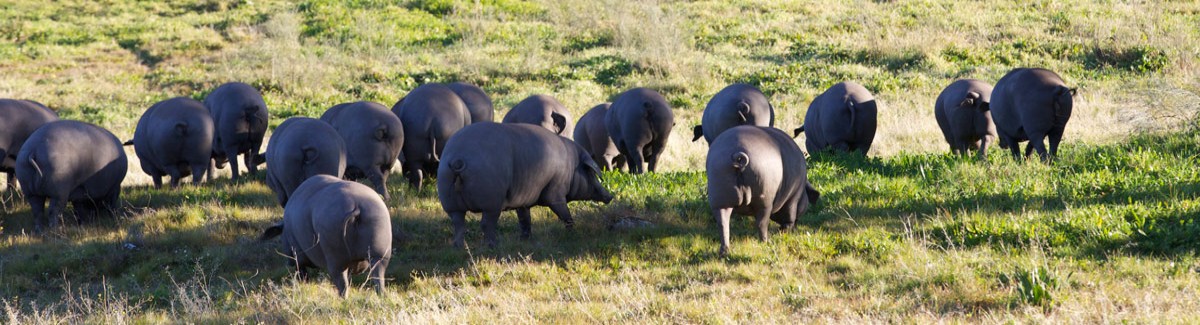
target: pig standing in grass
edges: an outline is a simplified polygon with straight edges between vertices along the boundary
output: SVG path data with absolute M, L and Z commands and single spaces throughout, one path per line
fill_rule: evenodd
M 515 105 L 505 116 L 502 121 L 504 123 L 523 123 L 539 125 L 561 136 L 570 138 L 572 129 L 571 122 L 572 117 L 568 109 L 552 97 L 538 94 L 530 96 Z
M 996 129 L 990 111 L 990 101 L 992 86 L 979 80 L 973 79 L 962 79 L 954 82 L 946 88 L 938 97 L 935 104 L 935 116 L 938 124 L 952 152 L 966 156 L 969 150 L 978 150 L 978 159 L 983 160 L 986 156 L 987 148 L 996 140 Z
M 323 121 L 306 117 L 291 117 L 277 127 L 269 140 L 266 157 L 267 171 L 266 183 L 276 195 L 280 205 L 286 207 L 290 197 L 296 188 L 310 177 L 322 174 L 342 177 L 346 168 L 346 150 L 344 141 L 334 128 Z
M 802 132 L 806 133 L 806 146 L 809 153 L 830 149 L 841 152 L 853 152 L 863 155 L 867 154 L 873 142 L 876 131 L 878 110 L 875 98 L 864 86 L 853 82 L 843 82 L 834 85 L 813 100 L 806 114 L 804 125 L 796 129 L 794 135 L 797 136 Z
M 645 88 L 635 88 L 622 93 L 613 102 L 606 116 L 606 128 L 621 154 L 625 157 L 631 174 L 640 174 L 646 171 L 654 172 L 664 150 L 674 124 L 674 115 L 665 98 L 656 91 Z
M 176 97 L 152 105 L 140 118 L 136 127 L 133 140 L 126 143 L 133 145 L 143 171 L 150 175 L 156 188 L 161 188 L 163 176 L 170 176 L 171 187 L 178 187 L 182 178 L 191 175 L 193 185 L 200 185 L 202 175 L 211 181 L 214 126 L 211 116 L 202 103 L 187 97 Z
M 738 126 L 727 130 L 717 137 L 711 145 L 706 158 L 707 186 L 709 203 L 721 232 L 721 243 L 720 254 L 725 257 L 730 251 L 730 218 L 733 213 L 755 216 L 760 240 L 767 241 L 769 220 L 776 221 L 785 232 L 793 227 L 798 217 L 819 200 L 820 193 L 808 182 L 806 160 L 798 145 L 784 132 L 770 127 Z
M 517 209 L 522 238 L 529 238 L 531 231 L 530 207 L 537 205 L 549 207 L 570 230 L 574 224 L 567 202 L 578 200 L 588 200 L 609 203 L 613 196 L 600 184 L 598 167 L 578 144 L 539 126 L 521 123 L 501 124 L 484 122 L 471 125 L 461 130 L 447 143 L 438 171 L 437 187 L 439 200 L 452 221 L 455 246 L 463 247 L 466 229 L 465 216 L 467 212 L 482 212 L 482 227 L 486 244 L 494 247 L 497 243 L 497 224 L 501 211 Z
M 240 176 L 237 155 L 243 154 L 246 167 L 251 175 L 257 173 L 257 165 L 262 161 L 259 152 L 268 127 L 268 112 L 266 104 L 258 90 L 248 84 L 237 82 L 222 84 L 214 90 L 204 100 L 204 104 L 208 109 L 214 123 L 213 156 L 216 161 L 216 167 L 223 168 L 226 161 L 230 162 L 232 173 L 232 179 L 236 181 Z
M 422 186 L 424 178 L 436 174 L 441 153 L 448 139 L 460 129 L 471 123 L 471 117 L 464 103 L 457 94 L 443 84 L 430 83 L 422 85 L 414 89 L 404 98 L 399 101 L 392 107 L 392 111 L 402 121 L 405 141 L 402 146 L 402 169 L 410 185 L 418 189 Z
M 337 289 L 339 296 L 345 297 L 349 280 L 349 273 L 369 272 L 371 280 L 375 282 L 377 293 L 381 294 L 384 286 L 386 269 L 391 256 L 392 233 L 390 216 L 387 207 L 380 197 L 369 188 L 359 183 L 344 181 L 329 175 L 318 175 L 308 179 L 296 189 L 290 202 L 286 205 L 282 222 L 267 229 L 260 239 L 265 240 L 282 235 L 284 253 L 303 278 L 307 278 L 309 267 L 324 268 Z
M 605 116 L 611 103 L 603 103 L 592 108 L 581 117 L 574 128 L 574 140 L 586 150 L 597 164 L 604 170 L 620 169 L 624 166 L 625 160 L 608 134 L 605 124 Z
M 774 112 L 765 95 L 753 86 L 739 83 L 730 85 L 718 92 L 707 104 L 702 116 L 702 124 L 695 127 L 693 141 L 703 138 L 710 144 L 720 133 L 730 128 L 741 125 L 773 126 Z
M 1046 69 L 1030 68 L 1018 68 L 1009 72 L 997 82 L 992 94 L 991 109 L 1002 147 L 1008 147 L 1015 159 L 1021 159 L 1019 142 L 1030 141 L 1025 151 L 1025 157 L 1036 151 L 1043 161 L 1049 161 L 1055 156 L 1067 123 L 1071 116 L 1076 89 L 1067 87 L 1059 75 Z M 1049 137 L 1049 150 L 1044 140 Z
M 494 122 L 494 108 L 492 99 L 479 87 L 475 85 L 462 82 L 453 82 L 445 85 L 449 88 L 463 101 L 468 111 L 471 118 L 471 123 L 486 122 Z
M 0 172 L 7 173 L 7 188 L 16 188 L 15 167 L 15 159 L 26 139 L 38 128 L 47 123 L 58 120 L 58 114 L 41 104 L 33 101 L 9 99 L 0 99 Z
M 321 116 L 321 120 L 327 122 L 342 136 L 347 148 L 347 167 L 345 173 L 346 178 L 352 180 L 367 178 L 373 183 L 376 191 L 386 199 L 390 199 L 386 185 L 387 177 L 399 157 L 404 139 L 403 127 L 398 117 L 382 105 L 374 102 L 365 101 L 337 105 L 329 109 Z
M 16 177 L 21 182 L 23 194 L 30 205 L 37 231 L 41 232 L 44 226 L 56 227 L 60 221 L 68 202 L 73 203 L 76 219 L 81 222 L 90 220 L 98 212 L 111 213 L 119 208 L 121 184 L 127 173 L 127 158 L 120 141 L 110 132 L 95 125 L 78 121 L 60 120 L 45 124 L 30 135 L 16 158 Z M 49 202 L 49 215 L 45 213 L 47 199 Z

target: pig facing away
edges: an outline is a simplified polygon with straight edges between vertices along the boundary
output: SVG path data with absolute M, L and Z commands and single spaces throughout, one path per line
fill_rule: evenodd
M 347 151 L 347 165 L 344 176 L 349 180 L 368 179 L 373 183 L 376 191 L 386 199 L 390 199 L 386 186 L 387 176 L 399 158 L 404 139 L 403 127 L 398 117 L 384 106 L 374 102 L 363 101 L 336 105 L 325 112 L 320 119 L 330 124 L 343 138 Z
M 640 174 L 647 170 L 653 173 L 664 150 L 674 124 L 674 114 L 664 97 L 656 91 L 645 88 L 635 88 L 620 94 L 612 104 L 606 116 L 606 128 L 617 147 L 621 155 L 625 157 L 631 174 Z
M 171 176 L 170 183 L 172 187 L 178 187 L 182 178 L 191 175 L 193 185 L 200 185 L 202 175 L 211 180 L 214 125 L 208 110 L 198 101 L 184 97 L 177 97 L 153 104 L 140 118 L 136 127 L 133 140 L 126 143 L 133 145 L 143 171 L 150 175 L 156 188 L 162 188 L 162 176 Z
M 522 123 L 539 125 L 561 136 L 571 138 L 572 127 L 571 123 L 572 117 L 566 107 L 550 96 L 538 94 L 526 98 L 514 106 L 504 117 L 502 123 Z
M 978 150 L 978 159 L 983 160 L 986 156 L 986 152 L 989 146 L 995 142 L 996 136 L 996 130 L 992 118 L 990 108 L 990 99 L 992 91 L 992 86 L 982 81 L 974 79 L 960 79 L 951 84 L 940 93 L 935 104 L 935 116 L 938 124 L 952 152 L 965 156 L 969 150 Z
M 819 200 L 820 193 L 808 182 L 805 156 L 797 144 L 784 132 L 770 127 L 748 126 L 738 126 L 727 130 L 717 137 L 711 145 L 706 158 L 707 187 L 709 203 L 721 233 L 721 256 L 728 255 L 730 248 L 730 214 L 755 215 L 761 241 L 769 240 L 769 220 L 776 221 L 785 232 L 793 227 L 798 217 Z
M 875 98 L 864 86 L 853 82 L 843 82 L 834 85 L 813 100 L 806 114 L 803 126 L 796 129 L 794 135 L 797 136 L 802 132 L 806 133 L 806 146 L 809 153 L 830 149 L 841 152 L 855 152 L 865 156 L 871 147 L 876 131 L 878 109 Z
M 89 123 L 66 120 L 60 120 L 45 124 L 29 136 L 16 159 L 16 175 L 21 184 L 26 201 L 30 204 L 36 228 L 39 232 L 47 225 L 52 228 L 58 226 L 68 201 L 73 204 L 76 218 L 81 222 L 90 220 L 99 212 L 110 214 L 118 208 L 122 182 L 127 172 L 127 158 L 121 143 L 111 132 Z M 44 210 L 49 199 L 49 214 Z
M 226 161 L 230 162 L 233 181 L 240 178 L 237 155 L 242 154 L 248 171 L 252 175 L 257 172 L 257 166 L 260 161 L 259 152 L 268 127 L 268 109 L 259 91 L 248 84 L 237 82 L 230 82 L 222 85 L 213 90 L 203 101 L 211 114 L 215 129 L 213 144 L 213 155 L 218 168 L 223 168 Z
M 471 123 L 484 122 L 494 122 L 494 107 L 492 99 L 479 87 L 472 84 L 461 82 L 453 82 L 445 85 L 459 96 L 464 103 L 471 117 Z
M 43 105 L 34 101 L 10 99 L 0 99 L 0 172 L 7 173 L 7 188 L 16 188 L 15 167 L 15 159 L 26 139 L 38 128 L 46 123 L 58 120 L 58 115 Z
M 497 224 L 501 211 L 516 209 L 523 238 L 528 238 L 531 232 L 530 207 L 535 206 L 548 206 L 570 230 L 575 222 L 567 205 L 568 201 L 585 200 L 609 203 L 613 196 L 600 184 L 598 167 L 578 144 L 555 134 L 539 126 L 527 124 L 501 124 L 485 122 L 471 125 L 460 131 L 447 143 L 438 172 L 438 196 L 454 227 L 454 244 L 463 248 L 466 229 L 465 216 L 467 212 L 481 212 L 485 244 L 494 247 L 497 243 Z
M 1057 153 L 1058 147 L 1073 109 L 1073 99 L 1077 89 L 1067 87 L 1059 75 L 1046 69 L 1030 68 L 1018 68 L 1009 72 L 997 82 L 992 94 L 991 109 L 1001 146 L 1009 148 L 1014 158 L 1021 159 L 1019 142 L 1030 141 L 1025 150 L 1025 156 L 1029 156 L 1035 149 L 1043 161 L 1050 161 Z M 1049 151 L 1044 140 L 1049 137 Z
M 293 198 L 285 208 L 282 222 L 267 229 L 260 239 L 265 240 L 282 235 L 284 253 L 289 259 L 288 263 L 296 268 L 303 278 L 307 278 L 309 267 L 324 268 L 337 289 L 339 296 L 345 297 L 350 273 L 370 272 L 369 279 L 375 282 L 377 294 L 383 291 L 386 269 L 391 256 L 392 231 L 390 215 L 384 201 L 369 188 L 362 184 L 346 181 L 327 175 L 318 175 L 308 179 L 295 190 Z
M 410 185 L 419 189 L 423 183 L 423 179 L 436 174 L 441 153 L 448 139 L 460 129 L 471 123 L 471 117 L 463 101 L 449 88 L 442 84 L 432 83 L 422 85 L 414 89 L 392 107 L 392 112 L 398 116 L 403 125 L 405 140 L 402 147 L 402 169 Z
M 578 121 L 574 129 L 574 140 L 584 148 L 595 162 L 604 170 L 610 170 L 623 168 L 625 160 L 608 134 L 605 124 L 605 117 L 611 103 L 603 103 L 588 110 Z
M 722 132 L 730 128 L 740 125 L 773 126 L 774 111 L 767 98 L 761 91 L 750 85 L 738 83 L 727 86 L 716 94 L 707 104 L 702 116 L 702 124 L 695 127 L 693 142 L 703 137 L 710 144 Z
M 266 182 L 275 194 L 281 206 L 285 207 L 295 189 L 307 179 L 320 174 L 330 175 L 341 178 L 346 170 L 346 150 L 344 141 L 334 128 L 323 121 L 306 117 L 293 117 L 286 120 L 276 128 L 269 140 L 266 157 L 267 171 Z

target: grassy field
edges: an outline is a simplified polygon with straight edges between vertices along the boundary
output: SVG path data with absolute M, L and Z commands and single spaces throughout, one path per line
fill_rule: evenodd
M 671 101 L 679 118 L 662 165 L 668 172 L 637 176 L 609 172 L 603 179 L 617 197 L 611 204 L 572 203 L 579 225 L 570 233 L 545 209 L 534 209 L 534 240 L 520 241 L 514 216 L 502 217 L 500 248 L 458 250 L 449 245 L 450 227 L 431 186 L 413 190 L 393 176 L 393 225 L 409 236 L 395 251 L 384 296 L 362 288 L 339 300 L 328 281 L 297 282 L 276 251 L 278 242 L 256 242 L 255 237 L 282 214 L 261 177 L 234 184 L 224 174 L 210 185 L 155 191 L 134 162 L 126 181 L 125 208 L 120 217 L 35 237 L 28 207 L 15 192 L 0 192 L 0 323 L 103 323 L 530 322 L 782 323 L 811 322 L 1200 322 L 1200 167 L 1200 133 L 1195 125 L 1200 103 L 1200 5 L 1185 1 L 1019 1 L 1015 2 L 903 1 L 548 1 L 480 0 L 354 1 L 196 0 L 165 3 L 127 0 L 0 1 L 0 97 L 37 99 L 65 117 L 97 123 L 128 140 L 140 113 L 156 101 L 176 96 L 202 97 L 219 83 L 240 79 L 263 90 L 275 126 L 290 116 L 316 116 L 335 103 L 367 99 L 390 105 L 419 83 L 461 80 L 479 84 L 495 98 L 498 117 L 530 93 L 557 97 L 577 115 L 626 89 L 643 85 L 660 90 Z M 882 105 L 875 150 L 869 158 L 832 155 L 812 156 L 809 173 L 823 198 L 794 230 L 760 244 L 747 217 L 735 218 L 732 256 L 717 257 L 717 232 L 708 212 L 702 167 L 707 145 L 686 142 L 708 98 L 730 82 L 747 82 L 762 88 L 777 109 L 779 128 L 799 127 L 809 101 L 831 84 L 854 79 L 875 93 Z M 1056 69 L 1080 93 L 1057 163 L 1016 162 L 997 149 L 985 163 L 948 155 L 932 114 L 936 93 L 956 78 L 977 78 L 991 82 L 1020 65 Z M 625 217 L 650 221 L 654 227 L 627 229 L 609 227 Z M 478 216 L 472 216 L 468 244 L 479 244 Z

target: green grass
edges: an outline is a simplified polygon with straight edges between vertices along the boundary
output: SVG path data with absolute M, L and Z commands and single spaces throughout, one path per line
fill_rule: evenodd
M 1200 8 L 1189 2 L 1043 1 L 963 3 L 948 1 L 695 1 L 540 1 L 492 0 L 349 1 L 205 0 L 154 2 L 120 0 L 37 2 L 0 0 L 0 97 L 32 98 L 54 107 L 62 117 L 98 123 L 127 139 L 138 116 L 154 102 L 176 96 L 202 98 L 219 83 L 238 79 L 262 89 L 275 126 L 289 116 L 316 116 L 335 103 L 367 99 L 389 105 L 419 84 L 462 80 L 479 84 L 495 99 L 498 117 L 530 93 L 553 94 L 576 115 L 626 89 L 643 85 L 660 90 L 674 106 L 678 120 L 660 173 L 636 176 L 608 172 L 603 179 L 616 198 L 611 204 L 572 203 L 578 225 L 570 232 L 545 208 L 534 209 L 534 239 L 522 242 L 512 213 L 502 216 L 500 248 L 482 249 L 477 215 L 469 217 L 468 250 L 450 246 L 451 230 L 431 185 L 412 190 L 393 174 L 392 224 L 407 235 L 396 247 L 384 296 L 362 287 L 340 300 L 327 280 L 297 281 L 278 252 L 278 242 L 256 242 L 259 231 L 279 220 L 282 212 L 260 176 L 232 184 L 225 173 L 210 185 L 155 191 L 135 163 L 129 171 L 119 217 L 34 237 L 28 207 L 13 191 L 0 193 L 0 305 L 4 323 L 255 323 L 376 322 L 399 323 L 658 322 L 667 323 L 962 322 L 1197 322 L 1200 275 L 1200 168 L 1200 132 L 1196 131 Z M 810 158 L 810 177 L 823 197 L 789 234 L 773 230 L 770 242 L 759 242 L 750 217 L 735 217 L 731 257 L 717 257 L 718 235 L 707 205 L 703 164 L 707 146 L 686 139 L 709 97 L 730 82 L 747 82 L 762 88 L 776 108 L 778 128 L 798 127 L 809 101 L 832 83 L 859 80 L 883 103 L 875 149 L 869 158 L 821 154 Z M 1060 72 L 1081 94 L 1056 163 L 1017 162 L 995 149 L 985 162 L 949 155 L 932 116 L 933 98 L 954 79 L 972 77 L 994 82 L 1009 68 L 1036 65 Z M 627 217 L 647 220 L 653 227 L 610 230 L 610 224 Z

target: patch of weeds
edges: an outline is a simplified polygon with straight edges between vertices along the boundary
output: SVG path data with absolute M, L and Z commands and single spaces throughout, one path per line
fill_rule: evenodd
M 1045 307 L 1050 307 L 1056 304 L 1054 291 L 1059 288 L 1060 282 L 1059 275 L 1055 272 L 1050 270 L 1044 265 L 1040 266 L 1034 266 L 1030 269 L 1021 268 L 1009 273 L 1000 275 L 1000 282 L 1005 285 L 1011 287 L 1015 294 L 1014 299 L 1019 303 L 1028 304 Z

